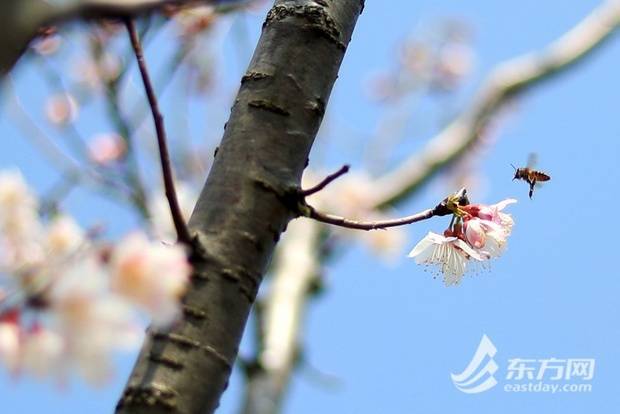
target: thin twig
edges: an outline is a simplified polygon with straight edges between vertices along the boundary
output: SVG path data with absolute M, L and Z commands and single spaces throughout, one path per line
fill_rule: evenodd
M 56 143 L 36 122 L 24 106 L 14 88 L 13 81 L 10 77 L 5 84 L 5 86 L 9 92 L 9 110 L 12 115 L 17 127 L 23 131 L 22 137 L 30 142 L 49 162 L 52 165 L 66 175 L 73 177 L 81 183 L 97 189 L 103 189 L 116 199 L 126 200 L 130 193 L 130 189 L 123 183 L 108 177 L 95 169 L 84 166 L 79 162 L 64 152 Z
M 371 230 L 382 229 L 410 224 L 437 216 L 443 216 L 453 214 L 453 208 L 449 205 L 456 202 L 459 206 L 469 204 L 466 188 L 463 187 L 455 193 L 447 197 L 433 209 L 429 209 L 416 214 L 396 219 L 367 222 L 348 219 L 343 217 L 317 211 L 315 208 L 307 204 L 305 198 L 302 201 L 302 206 L 301 211 L 302 215 L 320 222 L 347 228 L 367 231 Z M 328 184 L 346 172 L 349 168 L 346 164 L 338 171 L 328 176 L 320 183 L 309 190 L 303 191 L 299 194 L 303 197 L 312 190 L 311 194 L 323 188 Z
M 155 93 L 149 76 L 140 42 L 134 22 L 128 18 L 126 25 L 136 57 L 139 68 L 153 117 L 157 138 L 162 169 L 165 193 L 168 200 L 172 217 L 179 241 L 189 244 L 191 240 L 191 236 L 188 228 L 181 211 L 176 193 L 170 159 L 167 146 L 163 117 L 160 111 Z
M 103 68 L 104 50 L 103 42 L 92 36 L 90 51 L 95 62 L 98 73 L 98 77 L 102 80 L 105 92 L 105 97 L 104 102 L 110 118 L 120 136 L 122 137 L 126 146 L 126 151 L 123 160 L 123 172 L 125 180 L 129 185 L 132 191 L 131 198 L 133 205 L 144 220 L 150 215 L 147 206 L 145 185 L 142 180 L 134 143 L 132 136 L 132 130 L 134 129 L 125 117 L 121 108 L 120 90 L 121 74 L 125 72 L 125 68 L 121 69 L 119 73 L 112 77 L 105 73 Z
M 61 94 L 66 97 L 72 97 L 76 95 L 66 87 L 62 77 L 48 58 L 37 54 L 33 54 L 36 58 L 43 70 L 41 70 L 42 75 L 55 91 L 55 93 Z M 89 158 L 89 151 L 84 139 L 75 126 L 73 122 L 69 122 L 65 125 L 62 125 L 63 131 L 63 137 L 67 139 L 68 143 L 71 147 L 76 157 L 86 160 Z
M 405 225 L 432 218 L 437 215 L 437 209 L 429 209 L 413 215 L 407 216 L 402 218 L 386 220 L 370 222 L 365 222 L 357 221 L 338 216 L 316 211 L 316 210 L 310 206 L 307 217 L 308 217 L 321 222 L 351 229 L 366 230 L 374 230 Z
M 39 210 L 42 215 L 49 217 L 56 213 L 62 200 L 64 199 L 80 184 L 78 176 L 71 172 L 67 172 L 62 175 L 57 183 L 48 191 L 46 195 L 42 196 Z
M 301 194 L 305 197 L 309 196 L 320 191 L 332 182 L 349 171 L 350 167 L 349 165 L 344 165 L 337 171 L 325 177 L 321 182 L 310 188 L 305 190 L 301 190 Z

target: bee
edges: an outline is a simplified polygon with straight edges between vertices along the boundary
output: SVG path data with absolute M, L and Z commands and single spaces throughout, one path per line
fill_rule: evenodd
M 534 169 L 537 159 L 536 155 L 532 153 L 529 155 L 528 160 L 527 167 L 518 168 L 511 164 L 511 165 L 515 170 L 515 174 L 512 180 L 518 179 L 526 181 L 530 187 L 529 192 L 529 196 L 531 200 L 533 194 L 534 188 L 537 183 L 549 181 L 551 178 L 549 175 L 541 171 Z

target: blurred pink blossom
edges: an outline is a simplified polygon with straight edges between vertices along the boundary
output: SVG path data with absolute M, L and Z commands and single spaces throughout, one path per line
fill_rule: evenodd
M 61 126 L 74 122 L 77 119 L 79 111 L 78 103 L 72 95 L 64 93 L 51 96 L 47 101 L 45 105 L 45 114 L 49 122 L 56 125 Z
M 118 161 L 124 157 L 127 149 L 125 141 L 120 135 L 112 133 L 98 134 L 90 140 L 88 145 L 90 158 L 99 165 L 106 165 Z

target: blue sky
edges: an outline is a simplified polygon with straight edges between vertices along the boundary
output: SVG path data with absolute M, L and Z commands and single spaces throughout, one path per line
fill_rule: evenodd
M 467 279 L 457 288 L 447 288 L 405 257 L 389 267 L 357 245 L 328 267 L 326 293 L 311 305 L 303 342 L 309 364 L 339 379 L 337 387 L 325 387 L 303 372 L 293 380 L 284 412 L 393 413 L 500 412 L 596 412 L 620 403 L 616 387 L 620 364 L 620 302 L 620 274 L 615 255 L 615 208 L 620 202 L 617 190 L 619 179 L 620 127 L 616 121 L 620 100 L 620 84 L 616 76 L 620 42 L 617 36 L 577 68 L 551 81 L 522 98 L 493 146 L 482 159 L 481 169 L 487 182 L 483 202 L 494 202 L 511 195 L 520 201 L 509 209 L 517 222 L 506 254 L 494 262 L 490 271 Z M 526 0 L 518 3 L 472 1 L 466 2 L 397 0 L 389 2 L 368 1 L 359 21 L 330 102 L 330 118 L 361 131 L 373 131 L 382 112 L 365 97 L 364 86 L 370 74 L 390 66 L 398 42 L 416 28 L 438 17 L 455 16 L 467 20 L 474 29 L 477 63 L 474 75 L 453 104 L 462 108 L 493 65 L 524 52 L 540 49 L 571 27 L 597 5 L 596 1 L 571 2 Z M 6 412 L 111 412 L 133 362 L 133 356 L 119 357 L 117 381 L 108 388 L 94 391 L 77 382 L 62 390 L 25 379 L 17 382 L 0 373 L 0 395 Z M 503 392 L 508 358 L 595 358 L 596 366 L 591 392 L 555 394 L 530 393 L 514 394 Z M 462 372 L 485 333 L 496 344 L 499 386 L 478 395 L 462 394 L 450 381 L 450 373 Z M 18 137 L 2 114 L 0 130 L 6 148 L 0 154 L 0 168 L 18 165 L 35 185 L 46 188 L 49 170 Z M 105 214 L 114 233 L 124 232 L 136 223 L 125 211 L 79 192 L 68 200 L 67 208 L 87 223 L 97 222 Z M 522 164 L 530 151 L 539 153 L 541 166 L 554 178 L 529 201 L 525 183 L 513 183 L 511 163 Z M 445 195 L 438 180 L 397 209 L 403 215 L 430 207 Z M 252 47 L 239 53 L 225 49 L 228 77 L 238 79 Z M 413 246 L 428 230 L 441 231 L 447 224 L 442 218 L 408 227 L 409 246 Z M 234 413 L 238 406 L 241 377 L 237 371 L 222 403 L 221 413 Z M 331 151 L 324 158 L 328 167 L 351 162 L 353 170 L 362 161 L 356 152 Z M 19 78 L 17 88 L 34 101 L 41 99 L 29 73 Z M 260 18 L 248 17 L 245 21 L 250 46 L 254 44 L 260 29 Z M 190 123 L 197 129 L 199 112 L 190 109 Z M 155 51 L 149 50 L 150 59 L 157 60 Z M 213 125 L 214 136 L 223 125 Z

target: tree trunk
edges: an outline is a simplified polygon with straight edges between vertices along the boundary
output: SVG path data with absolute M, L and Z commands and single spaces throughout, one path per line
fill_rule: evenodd
M 264 272 L 282 231 L 294 216 L 293 202 L 308 155 L 324 113 L 325 107 L 357 18 L 363 7 L 363 0 L 277 0 L 267 16 L 257 48 L 240 88 L 213 166 L 190 221 L 190 227 L 197 243 L 192 256 L 194 267 L 190 288 L 184 300 L 184 318 L 171 329 L 164 331 L 151 330 L 117 408 L 117 413 L 197 413 L 212 412 L 217 408 L 221 393 L 225 390 L 245 324 Z

